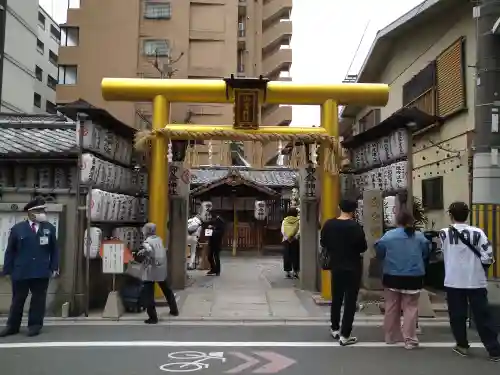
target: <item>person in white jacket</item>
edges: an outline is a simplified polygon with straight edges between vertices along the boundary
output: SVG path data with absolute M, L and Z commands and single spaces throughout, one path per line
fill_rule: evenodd
M 190 248 L 190 258 L 188 264 L 188 270 L 192 270 L 195 269 L 196 252 L 198 244 L 199 239 L 201 234 L 203 222 L 200 215 L 196 215 L 188 220 L 187 229 L 188 233 L 187 234 L 187 244 Z

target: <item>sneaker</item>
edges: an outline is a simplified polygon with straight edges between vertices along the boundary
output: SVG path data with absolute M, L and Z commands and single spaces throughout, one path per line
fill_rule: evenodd
M 300 273 L 296 272 L 293 274 L 293 278 L 295 279 L 299 279 L 299 274 Z
M 292 277 L 292 276 L 291 272 L 286 272 L 285 278 L 286 276 L 287 279 L 291 279 Z
M 495 362 L 500 362 L 500 355 L 493 355 L 495 356 L 490 355 L 489 358 L 490 361 Z
M 414 341 L 406 341 L 404 345 L 404 348 L 408 350 L 410 350 L 415 349 L 419 347 L 419 343 Z
M 457 345 L 453 349 L 454 352 L 463 357 L 469 356 L 468 355 L 468 348 L 461 347 Z
M 157 324 L 159 322 L 158 319 L 149 318 L 145 320 L 144 323 L 147 324 Z
M 353 336 L 346 338 L 341 336 L 339 342 L 341 346 L 347 346 L 356 344 L 358 341 L 356 337 L 351 337 Z
M 339 330 L 335 330 L 331 328 L 330 331 L 330 333 L 333 339 L 335 340 L 339 340 L 340 338 L 340 334 Z

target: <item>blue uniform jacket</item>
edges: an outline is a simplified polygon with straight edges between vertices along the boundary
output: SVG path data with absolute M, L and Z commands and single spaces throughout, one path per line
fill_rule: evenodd
M 430 243 L 422 233 L 417 231 L 414 236 L 408 237 L 403 228 L 398 228 L 387 231 L 374 245 L 376 252 L 377 258 L 383 261 L 383 272 L 385 275 L 400 276 L 421 276 L 425 275 L 425 263 L 430 251 Z
M 5 254 L 4 263 L 3 274 L 10 276 L 12 280 L 20 280 L 40 278 L 50 278 L 53 272 L 59 270 L 59 251 L 57 243 L 55 227 L 51 224 L 46 222 L 40 223 L 38 232 L 34 234 L 28 221 L 24 221 L 14 225 L 11 229 Z

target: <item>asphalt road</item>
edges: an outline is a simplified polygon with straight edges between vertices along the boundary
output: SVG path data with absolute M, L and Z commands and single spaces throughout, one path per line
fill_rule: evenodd
M 361 343 L 350 347 L 340 347 L 330 339 L 327 327 L 307 326 L 265 326 L 261 327 L 235 326 L 224 327 L 216 326 L 110 326 L 47 326 L 44 333 L 33 340 L 22 334 L 6 339 L 0 339 L 0 362 L 3 374 L 40 375 L 141 375 L 190 372 L 207 375 L 234 374 L 271 374 L 275 373 L 291 375 L 318 374 L 366 374 L 381 375 L 401 373 L 408 375 L 426 375 L 441 371 L 456 375 L 476 373 L 487 374 L 499 374 L 500 364 L 487 361 L 485 352 L 477 342 L 477 336 L 471 330 L 471 341 L 475 342 L 472 356 L 468 358 L 457 357 L 451 350 L 453 343 L 448 329 L 444 327 L 426 327 L 421 338 L 422 348 L 408 352 L 401 347 L 388 346 L 383 343 L 379 327 L 361 327 L 355 330 Z

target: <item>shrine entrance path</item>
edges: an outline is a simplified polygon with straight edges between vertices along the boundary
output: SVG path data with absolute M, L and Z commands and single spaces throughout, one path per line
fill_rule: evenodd
M 282 258 L 278 256 L 241 256 L 233 257 L 228 255 L 221 258 L 222 270 L 220 277 L 206 276 L 206 271 L 189 271 L 190 280 L 186 289 L 178 292 L 181 317 L 185 318 L 238 319 L 264 319 L 268 318 L 283 319 L 327 318 L 329 307 L 315 305 L 310 293 L 299 290 L 300 286 L 299 280 L 286 279 L 283 271 Z

